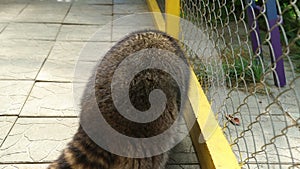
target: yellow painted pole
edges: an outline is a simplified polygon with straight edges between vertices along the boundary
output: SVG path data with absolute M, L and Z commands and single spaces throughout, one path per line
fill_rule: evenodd
M 166 32 L 170 35 L 176 38 L 180 37 L 179 36 L 180 26 L 180 0 L 165 0 L 165 13 L 169 15 L 166 16 Z
M 191 68 L 191 79 L 189 91 L 188 95 L 190 100 L 191 106 L 190 106 L 193 110 L 197 119 L 190 132 L 194 147 L 195 147 L 198 158 L 200 162 L 201 168 L 206 169 L 240 169 L 241 167 L 238 163 L 236 158 L 223 132 L 215 118 L 215 116 L 211 109 L 211 105 L 207 99 L 205 94 L 202 89 L 193 70 Z M 154 13 L 154 19 L 158 29 L 163 31 L 166 30 L 166 32 L 175 38 L 178 39 L 180 31 L 180 0 L 165 0 L 165 11 L 168 15 L 165 16 L 165 21 L 157 4 L 156 0 L 147 0 L 148 5 L 151 12 L 160 12 L 161 15 Z M 186 116 L 187 125 L 191 125 L 192 119 L 188 119 Z
M 239 169 L 241 168 L 238 163 L 236 158 L 227 140 L 224 135 L 222 130 L 218 124 L 212 111 L 211 106 L 207 98 L 200 85 L 194 72 L 191 67 L 190 83 L 188 96 L 190 100 L 192 109 L 196 116 L 197 120 L 190 132 L 191 137 L 200 163 L 201 168 L 210 169 Z
M 152 13 L 154 19 L 154 23 L 155 23 L 157 28 L 161 31 L 165 32 L 165 22 L 163 16 L 159 7 L 156 1 L 157 0 L 147 0 L 147 3 L 149 8 Z

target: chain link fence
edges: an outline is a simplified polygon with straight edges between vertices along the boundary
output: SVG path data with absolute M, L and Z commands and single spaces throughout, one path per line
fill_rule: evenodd
M 193 23 L 203 32 L 197 38 L 197 32 L 181 24 L 182 33 L 181 38 L 185 40 L 193 50 L 186 48 L 192 65 L 201 85 L 211 104 L 216 117 L 226 136 L 242 168 L 266 168 L 270 169 L 300 168 L 300 10 L 300 1 L 274 0 L 237 0 L 233 1 L 215 0 L 181 0 L 181 17 Z M 183 38 L 186 33 L 195 34 L 195 39 L 191 40 Z

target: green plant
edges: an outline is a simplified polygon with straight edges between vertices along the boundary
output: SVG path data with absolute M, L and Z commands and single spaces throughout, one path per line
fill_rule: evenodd
M 295 71 L 298 73 L 300 73 L 300 47 L 299 47 L 296 45 L 292 45 L 290 49 L 290 54 L 289 54 L 292 61 L 294 65 Z
M 298 8 L 294 6 L 292 6 L 290 1 L 286 0 L 282 0 L 281 2 L 280 0 L 280 5 L 283 10 L 282 14 L 283 18 L 283 26 L 285 30 L 285 32 L 289 41 L 290 42 L 294 40 L 297 36 L 299 30 L 300 24 L 300 13 L 299 9 L 300 1 L 296 2 L 296 6 L 298 6 Z M 300 47 L 300 41 L 298 40 L 299 41 L 295 41 L 295 45 L 299 47 Z
M 196 76 L 201 86 L 204 91 L 204 92 L 208 91 L 208 90 L 211 86 L 210 77 L 211 79 L 209 72 L 206 67 L 204 63 L 198 58 L 194 59 L 190 59 L 190 64 L 193 69 Z
M 258 83 L 260 82 L 263 75 L 263 68 L 260 62 L 256 61 L 256 59 L 254 60 L 250 60 L 243 57 L 236 57 L 230 61 L 228 62 L 230 63 L 224 62 L 223 63 L 223 67 L 224 71 L 227 76 L 227 82 L 231 81 L 229 82 L 232 82 L 230 83 L 237 82 L 240 84 L 244 83 L 243 80 L 248 84 L 255 83 L 253 82 Z
M 197 79 L 201 86 L 204 91 L 205 92 L 209 91 L 208 90 L 211 86 L 211 81 L 212 75 L 211 71 L 209 71 L 207 67 L 203 61 L 200 56 L 199 56 L 187 45 L 183 43 L 182 42 L 181 46 L 183 50 L 184 52 L 185 50 L 185 54 L 188 58 L 189 65 L 190 65 L 194 72 L 197 78 Z

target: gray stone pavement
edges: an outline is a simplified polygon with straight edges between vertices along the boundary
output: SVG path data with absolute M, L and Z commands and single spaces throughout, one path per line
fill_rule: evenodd
M 263 73 L 262 83 L 255 85 L 246 80 L 244 84 L 240 83 L 237 85 L 234 81 L 231 87 L 223 80 L 227 78 L 223 73 L 222 66 L 227 63 L 221 62 L 218 54 L 216 58 L 217 62 L 213 60 L 215 55 L 214 48 L 209 46 L 207 53 L 201 51 L 200 60 L 207 63 L 206 71 L 213 80 L 213 82 L 207 90 L 207 96 L 212 106 L 213 111 L 216 115 L 227 139 L 232 146 L 233 151 L 240 163 L 244 163 L 243 168 L 251 169 L 255 168 L 290 169 L 300 169 L 300 74 L 294 71 L 293 63 L 288 61 L 291 57 L 292 53 L 284 56 L 284 64 L 287 86 L 279 88 L 274 85 L 273 73 L 270 69 L 271 65 L 270 50 L 268 45 L 263 45 L 263 51 L 265 70 Z M 219 27 L 219 33 L 216 37 L 223 38 L 227 46 L 222 46 L 222 39 L 220 46 L 216 44 L 215 49 L 223 51 L 227 48 L 240 49 L 245 46 L 251 47 L 251 41 L 241 44 L 241 39 L 247 39 L 247 33 L 243 26 L 244 22 L 232 22 L 229 29 L 223 27 Z M 240 119 L 240 126 L 232 125 L 224 115 L 230 114 Z M 207 40 L 190 41 L 190 44 L 196 46 L 198 50 L 202 44 L 208 45 Z M 229 31 L 237 34 L 233 36 L 228 33 L 220 33 Z M 247 55 L 235 56 L 236 57 L 247 57 Z M 217 38 L 214 43 L 220 42 Z M 219 61 L 222 65 L 216 66 Z M 187 33 L 196 34 L 191 31 Z M 236 77 L 241 80 L 243 77 Z
M 72 88 L 75 66 L 78 59 L 83 61 L 87 68 L 93 66 L 100 56 L 112 46 L 115 41 L 138 26 L 129 22 L 119 22 L 111 24 L 112 21 L 127 15 L 139 12 L 149 12 L 144 0 L 78 0 L 74 1 L 70 0 L 0 0 L 0 130 L 0 169 L 26 169 L 45 168 L 52 161 L 57 158 L 61 151 L 72 137 L 78 126 L 78 120 L 74 105 Z M 171 151 L 167 169 L 200 169 L 190 138 L 188 137 Z M 153 28 L 152 18 L 139 18 L 139 28 Z M 87 41 L 87 53 L 80 53 Z M 93 34 L 104 26 L 101 32 L 96 35 Z M 82 68 L 81 73 L 88 73 L 86 69 Z
M 241 162 L 247 163 L 243 167 L 248 169 L 261 168 L 283 169 L 288 168 L 298 169 L 300 166 L 300 125 L 299 127 L 300 111 L 299 103 L 300 97 L 300 79 L 298 74 L 296 78 L 289 75 L 287 77 L 288 84 L 286 87 L 280 88 L 273 86 L 273 77 L 267 77 L 267 82 L 270 86 L 269 90 L 269 94 L 259 92 L 251 94 L 242 90 L 230 90 L 226 87 L 222 88 L 213 88 L 210 92 L 213 108 L 219 118 L 219 124 L 224 127 L 224 132 L 237 158 Z M 224 116 L 226 114 L 232 114 L 240 119 L 240 125 L 236 126 L 230 123 Z M 287 75 L 291 72 L 287 71 Z

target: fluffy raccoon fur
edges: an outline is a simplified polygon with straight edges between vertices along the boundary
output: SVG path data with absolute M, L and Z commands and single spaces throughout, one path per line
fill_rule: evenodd
M 165 110 L 159 118 L 149 123 L 137 123 L 129 120 L 120 115 L 114 106 L 111 95 L 111 84 L 114 71 L 125 58 L 131 54 L 144 49 L 155 48 L 170 51 L 184 60 L 184 55 L 177 41 L 173 38 L 163 32 L 150 30 L 146 30 L 132 33 L 114 45 L 106 54 L 102 60 L 95 69 L 96 74 L 96 79 L 90 79 L 86 87 L 84 96 L 81 101 L 81 114 L 91 112 L 91 92 L 95 92 L 98 106 L 106 121 L 117 131 L 128 136 L 138 138 L 144 138 L 154 136 L 160 134 L 172 125 L 177 116 L 180 105 L 180 92 L 175 80 L 165 72 L 154 69 L 143 71 L 136 75 L 130 86 L 129 95 L 133 106 L 140 111 L 148 110 L 151 105 L 148 100 L 149 94 L 153 89 L 160 89 L 164 91 L 167 101 Z M 146 158 L 132 158 L 119 156 L 103 149 L 99 146 L 87 135 L 82 126 L 80 126 L 73 139 L 63 151 L 59 158 L 50 165 L 47 169 L 164 169 L 167 161 L 167 153 L 162 154 Z M 93 82 L 95 86 L 95 90 L 90 89 Z M 101 138 L 106 139 L 105 134 Z

